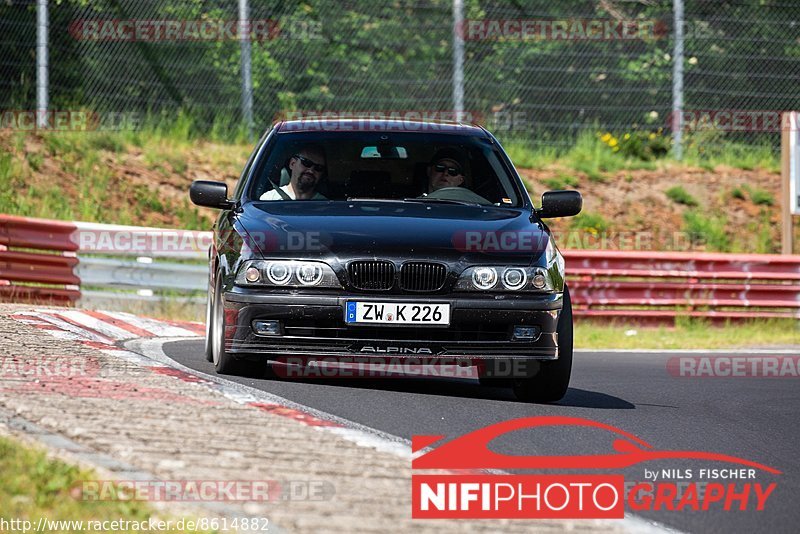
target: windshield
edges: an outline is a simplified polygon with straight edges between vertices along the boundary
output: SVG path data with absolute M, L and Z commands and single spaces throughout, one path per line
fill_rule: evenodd
M 322 201 L 393 200 L 439 204 L 463 204 L 520 207 L 520 193 L 502 162 L 497 145 L 484 138 L 446 134 L 373 132 L 323 132 L 315 133 L 281 133 L 258 163 L 249 188 L 249 199 L 280 202 L 301 200 Z

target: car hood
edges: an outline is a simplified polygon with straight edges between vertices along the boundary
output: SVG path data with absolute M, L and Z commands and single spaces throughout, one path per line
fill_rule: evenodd
M 238 218 L 255 246 L 250 246 L 254 253 L 265 258 L 310 258 L 344 260 L 353 258 L 420 259 L 487 264 L 512 262 L 519 265 L 530 264 L 539 257 L 546 246 L 549 237 L 538 222 L 532 221 L 528 210 L 520 209 L 406 202 L 359 201 L 351 202 L 252 202 L 244 206 Z

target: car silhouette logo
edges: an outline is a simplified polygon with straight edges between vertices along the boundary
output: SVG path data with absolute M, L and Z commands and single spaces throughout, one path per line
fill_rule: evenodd
M 732 463 L 759 469 L 774 474 L 782 474 L 779 470 L 756 462 L 733 456 L 711 452 L 697 451 L 677 451 L 655 450 L 653 446 L 634 435 L 613 426 L 583 418 L 559 416 L 537 416 L 515 419 L 494 424 L 474 431 L 437 446 L 412 460 L 412 469 L 619 469 L 654 460 L 668 460 L 691 459 Z M 613 443 L 614 452 L 609 454 L 589 455 L 556 455 L 528 456 L 500 454 L 489 449 L 487 444 L 504 434 L 518 430 L 548 426 L 553 427 L 580 427 L 595 428 L 609 431 L 619 436 Z M 412 436 L 412 450 L 416 453 L 444 439 L 443 435 Z

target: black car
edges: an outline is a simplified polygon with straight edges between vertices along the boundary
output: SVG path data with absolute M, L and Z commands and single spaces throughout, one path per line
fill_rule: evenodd
M 243 373 L 255 360 L 272 361 L 289 356 L 305 359 L 371 357 L 454 359 L 476 365 L 482 384 L 512 387 L 519 399 L 546 402 L 563 398 L 569 383 L 572 362 L 573 330 L 570 297 L 564 281 L 564 261 L 542 219 L 576 215 L 583 204 L 578 191 L 551 191 L 543 194 L 541 208 L 535 208 L 520 178 L 498 141 L 482 127 L 455 123 L 361 120 L 310 120 L 277 122 L 257 143 L 230 198 L 224 182 L 195 181 L 189 193 L 194 204 L 222 209 L 214 227 L 215 241 L 209 253 L 210 271 L 205 354 L 220 374 Z

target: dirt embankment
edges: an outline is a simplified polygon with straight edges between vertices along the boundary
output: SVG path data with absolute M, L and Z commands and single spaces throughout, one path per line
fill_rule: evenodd
M 0 131 L 0 177 L 4 191 L 0 193 L 0 212 L 46 217 L 152 226 L 208 229 L 216 211 L 193 207 L 188 200 L 188 186 L 195 179 L 224 180 L 233 188 L 251 147 L 201 142 L 187 146 L 164 143 L 123 144 L 107 136 L 83 139 L 30 135 L 23 138 Z M 747 170 L 718 166 L 712 170 L 675 164 L 661 164 L 657 170 L 628 170 L 605 174 L 602 180 L 593 179 L 575 170 L 553 164 L 541 169 L 524 169 L 520 171 L 534 197 L 555 186 L 579 189 L 584 197 L 584 212 L 577 218 L 551 221 L 554 230 L 562 234 L 558 241 L 566 248 L 587 248 L 724 250 L 748 252 L 780 252 L 780 174 L 761 169 Z M 795 238 L 795 250 L 800 251 L 800 234 Z
M 761 169 L 746 170 L 723 166 L 710 170 L 673 164 L 667 164 L 657 170 L 635 170 L 610 173 L 603 182 L 593 181 L 579 173 L 554 165 L 540 170 L 524 169 L 520 170 L 535 198 L 558 182 L 564 182 L 565 177 L 577 178 L 577 185 L 566 187 L 580 190 L 584 200 L 583 214 L 577 218 L 553 221 L 552 228 L 559 232 L 568 232 L 567 237 L 575 248 L 641 248 L 687 250 L 714 250 L 727 245 L 728 250 L 746 252 L 780 252 L 781 174 Z M 795 250 L 800 251 L 800 236 L 796 230 Z

